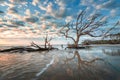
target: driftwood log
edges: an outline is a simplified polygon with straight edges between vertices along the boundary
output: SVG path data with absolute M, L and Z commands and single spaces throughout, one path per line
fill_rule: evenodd
M 0 52 L 20 52 L 21 53 L 25 51 L 30 52 L 39 51 L 43 51 L 56 49 L 58 48 L 52 48 L 54 47 L 48 48 L 43 48 L 39 46 L 33 42 L 32 41 L 31 46 L 27 47 L 14 47 L 7 49 L 0 50 Z M 33 47 L 33 48 L 32 49 L 32 47 Z
M 23 47 L 15 47 L 13 48 L 12 48 L 0 50 L 0 52 L 18 52 L 22 53 L 24 51 L 30 52 L 37 51 L 42 51 L 49 50 L 51 49 L 45 48 L 36 49 L 32 48 L 29 48 L 25 47 L 27 48 Z

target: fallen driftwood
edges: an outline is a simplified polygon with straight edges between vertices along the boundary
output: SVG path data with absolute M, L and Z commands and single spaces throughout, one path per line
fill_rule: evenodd
M 41 49 L 43 48 L 39 49 L 30 48 L 20 47 L 16 47 L 12 48 L 0 50 L 0 52 L 21 52 L 22 53 L 24 51 L 30 52 L 35 51 L 39 51 L 39 50 L 43 51 L 44 50 L 48 50 L 46 49 Z
M 44 51 L 48 50 L 59 49 L 57 48 L 52 48 L 54 47 L 48 48 L 43 48 L 32 42 L 30 47 L 14 47 L 7 49 L 0 50 L 0 52 L 20 52 L 21 53 L 25 51 L 29 52 L 40 51 Z M 32 49 L 32 47 L 33 47 L 33 48 Z
M 43 51 L 56 49 L 58 48 L 49 48 L 51 49 L 47 48 L 41 48 L 37 49 L 25 47 L 15 47 L 13 48 L 12 48 L 0 50 L 0 52 L 20 52 L 21 53 L 25 51 L 30 52 L 39 51 Z

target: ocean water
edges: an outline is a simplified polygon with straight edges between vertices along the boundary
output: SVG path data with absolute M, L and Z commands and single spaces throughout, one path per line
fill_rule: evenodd
M 60 50 L 42 51 L 38 52 L 34 52 L 12 53 L 0 53 L 0 80 L 120 80 L 120 46 L 107 46 L 103 45 L 105 46 L 93 46 L 89 48 L 85 49 L 66 49 L 66 50 L 60 46 L 55 46 L 59 48 L 60 48 Z M 9 48 L 6 46 L 1 46 L 0 49 L 7 48 Z

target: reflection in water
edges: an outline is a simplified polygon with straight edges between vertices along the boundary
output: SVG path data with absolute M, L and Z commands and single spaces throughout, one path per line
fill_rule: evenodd
M 120 60 L 120 56 L 111 56 L 104 54 L 107 51 L 111 50 L 111 46 L 109 49 L 108 47 L 100 48 L 94 47 L 96 48 L 92 48 L 89 50 L 87 49 L 75 51 L 71 49 L 72 50 L 55 50 L 47 52 L 45 51 L 41 52 L 27 53 L 22 54 L 16 53 L 11 54 L 9 53 L 1 53 L 0 56 L 0 80 L 120 80 L 120 76 L 119 78 L 120 72 L 120 66 L 119 62 Z M 102 49 L 105 49 L 105 52 L 103 53 L 104 50 Z M 117 50 L 115 47 L 114 50 Z M 112 54 L 114 54 L 113 52 Z
M 41 70 L 43 71 L 40 71 L 40 72 L 36 74 L 36 76 L 40 76 L 45 70 L 47 70 L 50 65 L 53 64 L 54 60 L 54 57 L 50 62 L 50 63 L 46 65 L 46 67 Z
M 103 60 L 105 59 L 99 58 L 94 58 L 90 60 L 85 60 L 81 58 L 83 57 L 81 57 L 79 52 L 77 51 L 75 51 L 73 56 L 71 58 L 70 54 L 66 56 L 70 57 L 68 58 L 64 57 L 64 58 L 60 56 L 56 59 L 60 59 L 59 60 L 57 63 L 53 63 L 52 66 L 51 66 L 47 69 L 48 70 L 44 72 L 38 80 L 42 80 L 40 79 L 47 80 L 117 80 L 117 78 L 119 79 L 118 74 L 117 76 L 113 69 L 111 69 L 110 65 L 105 63 L 107 62 Z M 62 62 L 63 61 L 65 62 Z
M 74 57 L 77 57 L 78 61 L 78 67 L 79 69 L 81 64 L 84 65 L 89 65 L 98 60 L 105 61 L 101 58 L 96 58 L 92 60 L 88 61 L 82 60 L 79 53 L 77 52 L 79 51 L 75 51 L 74 56 L 71 58 L 66 58 L 65 63 L 66 63 L 76 58 Z
M 21 54 L 17 53 L 11 54 L 4 53 L 6 54 L 0 54 L 0 80 L 30 80 L 33 76 L 34 78 L 34 75 L 44 68 L 46 65 L 47 64 L 49 63 L 52 58 L 51 55 L 47 55 L 40 53 L 35 53 Z
M 103 49 L 103 53 L 104 53 L 111 56 L 120 56 L 120 49 Z

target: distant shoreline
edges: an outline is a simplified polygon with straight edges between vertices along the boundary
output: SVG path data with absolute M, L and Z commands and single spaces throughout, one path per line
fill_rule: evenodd
M 91 44 L 89 45 L 84 45 L 87 46 L 120 46 L 120 44 Z
M 91 44 L 89 45 L 82 45 L 85 46 L 120 46 L 120 44 Z M 3 46 L 10 47 L 14 47 L 18 46 L 22 47 L 31 46 L 29 45 L 0 45 L 2 47 Z M 52 46 L 59 46 L 64 45 L 62 46 L 67 46 L 67 44 L 55 44 Z M 45 45 L 41 45 L 39 46 L 43 46 Z M 78 44 L 81 45 L 83 44 Z

